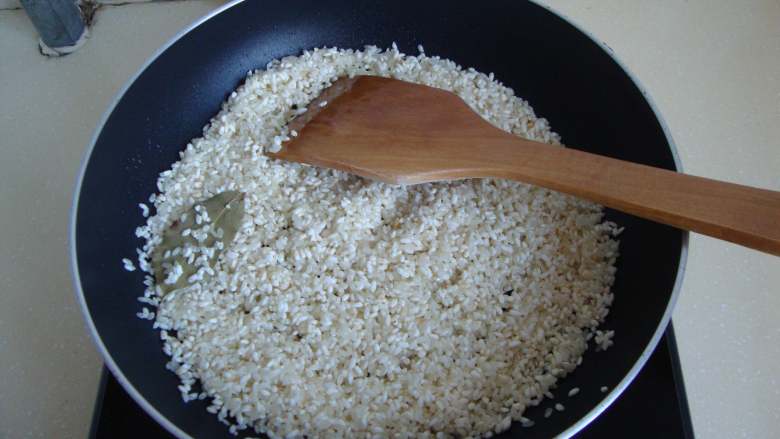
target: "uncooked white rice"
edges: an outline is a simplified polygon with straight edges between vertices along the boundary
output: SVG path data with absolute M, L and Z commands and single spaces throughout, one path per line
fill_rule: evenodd
M 149 216 L 150 211 L 148 206 L 147 205 L 143 203 L 139 203 L 138 205 L 142 212 L 142 216 L 145 218 Z
M 122 261 L 123 264 L 123 268 L 127 271 L 135 271 L 136 267 L 135 266 L 131 260 L 127 258 L 123 258 Z
M 150 273 L 148 259 L 166 227 L 195 203 L 226 190 L 244 191 L 246 218 L 235 240 L 213 265 L 213 275 L 198 276 L 192 286 L 159 297 L 160 288 L 148 279 L 143 303 L 159 303 L 155 322 L 186 401 L 211 397 L 209 411 L 231 425 L 233 432 L 247 428 L 276 437 L 409 437 L 488 436 L 506 430 L 514 419 L 529 427 L 534 421 L 521 417 L 526 407 L 539 404 L 556 382 L 575 368 L 610 304 L 617 246 L 615 225 L 603 222 L 599 205 L 517 182 L 485 179 L 397 188 L 335 171 L 272 160 L 263 155 L 289 137 L 286 124 L 338 76 L 361 74 L 388 76 L 454 91 L 491 123 L 516 135 L 559 145 L 559 139 L 544 120 L 535 116 L 529 104 L 489 76 L 436 57 L 403 55 L 394 47 L 386 52 L 371 46 L 362 51 L 323 49 L 269 63 L 266 70 L 251 72 L 202 133 L 181 154 L 181 160 L 159 176 L 159 193 L 148 198 L 157 212 L 135 234 L 147 241 L 139 253 L 139 268 Z M 146 307 L 139 317 L 155 316 Z
M 602 351 L 607 349 L 614 344 L 612 339 L 614 335 L 614 331 L 610 330 L 608 331 L 596 330 L 593 338 L 598 350 Z

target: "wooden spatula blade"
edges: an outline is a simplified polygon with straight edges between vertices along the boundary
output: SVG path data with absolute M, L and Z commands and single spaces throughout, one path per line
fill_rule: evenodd
M 277 158 L 337 169 L 394 184 L 410 184 L 484 176 L 491 174 L 483 162 L 473 160 L 478 152 L 469 149 L 489 148 L 495 140 L 504 138 L 509 135 L 498 130 L 471 110 L 466 103 L 455 94 L 435 88 L 380 77 L 361 76 L 340 79 L 309 105 L 307 112 L 295 119 L 289 126 L 290 132 L 296 131 L 297 136 L 284 143 L 280 152 L 268 154 Z M 465 144 L 472 145 L 458 150 L 452 146 Z

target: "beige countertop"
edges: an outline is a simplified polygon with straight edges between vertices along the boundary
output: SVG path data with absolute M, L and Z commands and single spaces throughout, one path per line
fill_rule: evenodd
M 155 50 L 182 27 L 223 2 L 219 0 L 192 0 L 102 7 L 88 43 L 77 53 L 57 60 L 38 55 L 34 31 L 25 15 L 10 2 L 0 3 L 0 197 L 3 202 L 0 229 L 0 437 L 85 437 L 89 427 L 101 363 L 86 331 L 72 290 L 67 249 L 67 224 L 73 186 L 80 160 L 99 118 L 120 87 Z M 780 2 L 769 0 L 738 2 L 727 0 L 693 1 L 548 0 L 541 2 L 561 12 L 607 44 L 644 85 L 665 118 L 678 147 L 684 169 L 687 173 L 780 190 Z M 698 437 L 774 437 L 780 433 L 780 380 L 775 375 L 780 362 L 780 259 L 693 234 L 684 285 L 674 318 L 694 428 Z

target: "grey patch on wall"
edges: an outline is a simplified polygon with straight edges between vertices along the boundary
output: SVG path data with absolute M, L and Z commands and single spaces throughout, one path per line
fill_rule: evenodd
M 80 8 L 75 1 L 59 1 L 55 2 L 42 0 L 21 0 L 21 4 L 39 34 L 39 50 L 43 55 L 52 56 L 63 56 L 76 50 L 86 42 L 88 30 L 84 22 Z
M 89 30 L 97 18 L 98 11 L 105 7 L 114 7 L 145 3 L 185 1 L 188 0 L 84 0 L 62 1 L 28 0 L 0 0 L 0 10 L 14 10 L 23 8 L 35 27 L 39 35 L 38 45 L 40 53 L 45 56 L 57 57 L 66 55 L 75 51 L 84 44 L 89 36 Z

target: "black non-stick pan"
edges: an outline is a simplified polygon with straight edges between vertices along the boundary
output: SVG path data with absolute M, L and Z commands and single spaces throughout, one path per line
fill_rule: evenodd
M 323 45 L 358 49 L 370 44 L 388 48 L 394 41 L 403 52 L 416 53 L 417 44 L 423 44 L 427 53 L 449 58 L 462 65 L 491 73 L 530 102 L 539 116 L 546 117 L 565 142 L 596 153 L 663 168 L 678 169 L 672 142 L 662 121 L 642 89 L 606 47 L 563 18 L 537 4 L 518 0 L 469 2 L 449 1 L 248 0 L 230 4 L 199 21 L 153 57 L 109 108 L 84 161 L 74 199 L 71 245 L 76 290 L 91 332 L 109 368 L 132 397 L 159 422 L 176 435 L 209 438 L 231 437 L 226 427 L 205 410 L 207 401 L 181 402 L 177 377 L 166 369 L 158 333 L 149 322 L 137 318 L 144 274 L 124 271 L 121 258 L 134 258 L 140 242 L 132 232 L 144 222 L 137 205 L 155 191 L 158 173 L 169 168 L 188 141 L 197 136 L 231 91 L 241 84 L 249 70 L 263 67 L 273 59 Z M 525 412 L 537 424 L 529 429 L 516 424 L 501 437 L 549 437 L 557 434 L 572 435 L 596 417 L 628 386 L 653 350 L 667 324 L 678 290 L 686 253 L 687 235 L 682 231 L 610 210 L 607 218 L 626 228 L 621 238 L 614 304 L 602 327 L 615 330 L 615 345 L 605 352 L 587 352 L 582 365 L 562 382 L 555 394 L 564 395 L 573 387 L 582 389 L 577 397 L 565 399 L 566 410 L 545 420 L 539 406 Z M 602 385 L 611 390 L 602 394 Z

